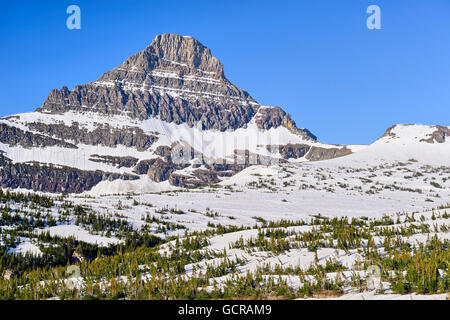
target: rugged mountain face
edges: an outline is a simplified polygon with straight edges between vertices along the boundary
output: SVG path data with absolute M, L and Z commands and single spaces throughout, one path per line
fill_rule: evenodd
M 34 112 L 7 117 L 0 120 L 0 148 L 3 152 L 1 173 L 3 187 L 19 187 L 52 192 L 80 192 L 89 190 L 98 183 L 116 179 L 126 179 L 139 184 L 141 179 L 149 177 L 154 184 L 163 183 L 179 186 L 199 186 L 204 184 L 217 183 L 250 165 L 283 161 L 302 160 L 323 160 L 350 154 L 351 150 L 345 147 L 321 144 L 307 129 L 299 129 L 289 115 L 279 107 L 261 106 L 245 91 L 232 84 L 225 76 L 223 67 L 219 60 L 211 55 L 211 51 L 195 39 L 174 34 L 158 35 L 146 49 L 130 57 L 118 67 L 102 75 L 98 80 L 69 89 L 65 87 L 53 90 L 41 107 Z M 65 175 L 61 173 L 50 183 L 17 183 L 29 179 L 44 179 L 37 173 L 40 167 L 48 171 L 49 166 L 54 169 L 76 170 L 77 174 Z M 24 170 L 16 170 L 16 165 L 29 165 L 33 162 L 33 175 L 26 175 Z M 79 179 L 82 175 L 92 179 Z
M 49 113 L 73 111 L 82 112 L 88 110 L 107 115 L 126 115 L 134 119 L 144 120 L 150 117 L 156 117 L 163 121 L 179 124 L 186 123 L 191 127 L 196 126 L 202 129 L 214 129 L 222 131 L 245 127 L 260 109 L 260 105 L 245 91 L 235 86 L 225 77 L 223 67 L 219 60 L 211 55 L 211 51 L 194 38 L 171 34 L 160 35 L 144 50 L 132 56 L 116 68 L 104 74 L 96 81 L 83 85 L 77 86 L 71 91 L 66 87 L 52 91 L 43 105 L 37 111 Z M 288 114 L 278 107 L 260 111 L 257 122 L 259 129 L 268 129 L 282 125 L 314 139 L 307 130 L 299 130 Z

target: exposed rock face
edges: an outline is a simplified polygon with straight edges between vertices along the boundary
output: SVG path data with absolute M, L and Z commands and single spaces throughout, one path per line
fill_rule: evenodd
M 305 157 L 309 160 L 312 161 L 327 160 L 348 155 L 352 153 L 352 151 L 346 147 L 345 146 L 340 148 L 324 148 L 313 146 Z
M 305 129 L 298 129 L 294 121 L 290 117 L 290 115 L 285 112 L 279 107 L 261 107 L 258 109 L 258 113 L 255 120 L 256 123 L 260 129 L 270 129 L 270 128 L 282 126 L 287 128 L 293 132 L 300 135 L 306 139 L 313 141 L 317 139 L 312 133 Z
M 296 159 L 301 158 L 306 155 L 311 148 L 311 146 L 304 144 L 289 144 L 287 145 L 277 146 L 278 150 L 285 160 L 286 159 L 290 159 L 292 158 Z M 273 146 L 268 145 L 267 148 L 268 152 L 273 150 Z
M 213 171 L 217 173 L 218 176 L 231 176 L 236 173 L 241 171 L 247 167 L 248 167 L 248 164 L 239 164 L 235 163 L 231 164 L 227 163 L 219 164 L 221 163 L 216 163 L 209 165 L 205 165 L 206 168 Z
M 2 187 L 31 189 L 35 191 L 65 193 L 79 193 L 88 190 L 101 181 L 105 179 L 117 179 L 132 180 L 139 177 L 126 174 L 123 175 L 114 173 L 110 173 L 99 171 L 84 171 L 68 167 L 62 167 L 50 165 L 44 165 L 37 163 L 27 164 L 29 163 L 14 163 L 2 154 L 0 154 L 0 186 Z
M 209 184 L 214 184 L 220 182 L 220 181 L 218 178 L 217 172 L 206 170 L 199 169 L 194 171 L 193 170 L 193 175 L 198 178 L 198 179 L 204 183 Z
M 139 159 L 130 156 L 124 157 L 105 156 L 93 154 L 89 160 L 95 162 L 100 162 L 109 164 L 118 168 L 127 167 L 127 168 L 131 168 L 135 166 L 138 163 Z
M 158 155 L 164 158 L 165 161 L 167 162 L 171 161 L 172 157 L 172 148 L 169 146 L 158 146 L 154 152 L 154 154 Z
M 149 159 L 147 160 L 142 160 L 138 162 L 133 171 L 134 172 L 141 175 L 146 174 L 147 174 L 150 167 L 155 163 L 156 159 Z
M 216 172 L 208 170 L 203 170 L 200 169 L 193 171 L 191 176 L 184 175 L 180 174 L 170 174 L 169 181 L 172 185 L 182 187 L 198 187 L 213 184 L 220 182 Z
M 445 142 L 447 137 L 450 137 L 450 127 L 439 126 L 435 126 L 436 130 L 436 131 L 431 134 L 430 138 L 420 140 L 422 141 L 430 143 L 435 143 L 435 142 L 439 143 L 443 143 Z
M 393 132 L 396 126 L 397 125 L 392 125 L 394 126 L 389 127 L 380 138 L 380 139 L 384 137 L 394 137 L 396 136 L 394 132 Z
M 159 182 L 167 180 L 172 172 L 178 168 L 178 167 L 171 163 L 168 163 L 163 160 L 159 158 L 152 163 L 147 172 L 148 176 L 154 181 Z
M 274 146 L 270 145 L 266 147 L 269 152 L 274 152 L 274 147 L 283 157 L 283 159 L 299 159 L 304 157 L 308 160 L 313 161 L 327 160 L 348 155 L 352 153 L 352 151 L 346 147 L 337 147 L 327 148 L 312 146 L 305 144 L 286 144 L 288 145 Z
M 57 139 L 52 138 L 44 135 L 36 134 L 13 127 L 3 123 L 0 123 L 0 142 L 12 146 L 18 145 L 27 148 L 35 147 L 56 146 L 68 148 L 72 148 L 76 149 L 78 147 L 76 145 Z
M 80 128 L 79 124 L 75 122 L 70 127 L 63 124 L 47 124 L 40 122 L 34 122 L 29 124 L 29 128 L 31 129 L 62 140 L 69 140 L 77 144 L 81 143 L 89 145 L 99 145 L 111 147 L 115 147 L 119 144 L 129 147 L 135 147 L 139 150 L 147 150 L 158 138 L 153 135 L 144 134 L 142 129 L 129 127 L 120 129 L 114 128 L 104 124 L 99 124 L 99 126 L 90 132 L 84 128 Z

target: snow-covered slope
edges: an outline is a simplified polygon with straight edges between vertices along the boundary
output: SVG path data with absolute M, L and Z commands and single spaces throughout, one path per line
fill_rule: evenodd
M 344 165 L 359 165 L 364 163 L 370 165 L 376 165 L 385 163 L 415 161 L 425 164 L 437 166 L 450 166 L 450 127 L 440 126 L 430 126 L 415 124 L 410 125 L 397 125 L 389 128 L 383 136 L 371 145 L 361 149 L 351 155 L 342 158 L 326 161 L 330 163 Z

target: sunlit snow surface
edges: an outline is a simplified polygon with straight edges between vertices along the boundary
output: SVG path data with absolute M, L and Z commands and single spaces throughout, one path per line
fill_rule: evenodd
M 143 174 L 138 181 L 102 181 L 91 190 L 80 195 L 70 195 L 69 200 L 88 207 L 100 214 L 119 212 L 135 229 L 140 229 L 145 223 L 142 216 L 161 217 L 157 211 L 162 208 L 181 210 L 182 214 L 167 213 L 163 217 L 173 223 L 184 226 L 188 231 L 208 229 L 211 224 L 254 226 L 258 218 L 266 220 L 303 219 L 319 214 L 325 216 L 378 217 L 400 213 L 421 213 L 430 221 L 432 213 L 431 209 L 450 202 L 450 138 L 443 143 L 430 143 L 425 141 L 436 131 L 436 127 L 417 125 L 400 125 L 392 129 L 390 135 L 384 136 L 369 146 L 348 146 L 354 153 L 345 157 L 316 162 L 308 162 L 301 159 L 285 164 L 252 166 L 229 178 L 225 178 L 216 186 L 194 189 L 179 189 L 166 182 L 156 183 Z M 175 142 L 186 141 L 194 147 L 205 151 L 206 155 L 212 157 L 230 153 L 233 146 L 227 144 L 226 136 L 238 141 L 241 135 L 251 136 L 255 129 L 253 121 L 247 128 L 225 133 L 212 130 L 204 131 L 184 125 L 171 124 L 153 118 L 140 123 L 125 117 L 100 118 L 96 115 L 39 115 L 31 113 L 20 115 L 20 120 L 13 118 L 0 121 L 19 126 L 33 122 L 38 115 L 40 121 L 70 125 L 75 120 L 88 130 L 94 130 L 96 122 L 108 122 L 114 127 L 134 126 L 142 128 L 145 133 L 159 132 L 159 141 L 147 152 L 121 146 L 114 148 L 81 145 L 75 150 L 58 148 L 28 149 L 0 144 L 0 148 L 15 162 L 39 161 L 71 166 L 83 169 L 131 173 L 131 169 L 119 168 L 87 160 L 93 154 L 120 156 L 132 156 L 142 160 L 154 157 L 152 150 L 160 145 L 169 145 Z M 306 249 L 290 250 L 274 257 L 266 252 L 250 254 L 238 249 L 232 249 L 227 252 L 229 256 L 245 257 L 247 263 L 239 268 L 240 272 L 254 271 L 261 263 L 278 264 L 307 267 L 315 260 L 314 254 Z M 82 241 L 104 245 L 121 241 L 116 238 L 92 233 L 76 225 L 60 225 L 42 230 L 62 237 L 73 236 Z M 318 250 L 318 258 L 321 263 L 332 257 L 350 268 L 360 257 L 356 250 L 344 251 L 324 248 Z M 241 238 L 253 237 L 258 230 L 246 230 L 210 238 L 209 250 L 228 250 L 231 243 Z M 338 299 L 445 299 L 446 295 L 421 296 L 417 295 L 376 295 L 370 292 L 356 293 L 349 291 Z M 280 144 L 305 142 L 302 138 L 293 134 L 285 128 L 278 128 L 277 134 Z M 13 252 L 40 254 L 39 246 L 24 238 Z M 171 230 L 165 234 L 158 230 L 158 224 L 152 224 L 150 230 L 161 237 L 185 233 L 184 229 Z M 408 239 L 409 243 L 425 242 L 428 234 L 417 234 Z M 295 276 L 285 276 L 292 287 L 298 287 L 299 281 Z M 450 232 L 431 233 L 442 239 L 450 239 Z M 445 218 L 431 222 L 438 227 L 446 223 Z M 196 136 L 202 136 L 204 145 L 197 145 Z M 188 277 L 194 266 L 187 264 L 186 271 Z M 250 151 L 263 153 L 263 148 Z M 197 266 L 215 261 L 202 261 Z M 326 275 L 332 279 L 336 274 L 331 273 Z M 228 280 L 224 275 L 218 282 Z M 329 146 L 317 142 L 316 146 Z M 344 278 L 351 276 L 343 271 Z M 160 250 L 168 250 L 166 245 Z M 183 173 L 190 174 L 186 168 Z M 294 227 L 306 229 L 310 227 Z

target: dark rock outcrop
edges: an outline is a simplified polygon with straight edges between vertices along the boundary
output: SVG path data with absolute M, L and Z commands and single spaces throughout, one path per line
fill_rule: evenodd
M 147 172 L 147 174 L 153 181 L 158 182 L 164 181 L 168 179 L 171 173 L 178 168 L 177 166 L 171 163 L 166 162 L 158 157 L 152 164 L 149 168 Z
M 314 161 L 327 160 L 331 159 L 348 155 L 352 153 L 352 151 L 345 146 L 344 147 L 336 148 L 324 148 L 313 146 L 310 150 L 305 157 L 307 160 Z
M 275 147 L 283 157 L 285 159 L 292 159 L 290 158 L 296 159 L 301 158 L 306 155 L 311 148 L 311 146 L 304 144 L 286 144 L 288 145 L 276 146 Z M 268 147 L 267 145 L 267 150 L 271 153 L 274 147 L 274 146 L 269 145 Z
M 158 146 L 154 152 L 154 154 L 158 155 L 162 157 L 163 157 L 166 162 L 170 162 L 172 159 L 172 148 L 169 146 Z
M 256 116 L 255 121 L 259 129 L 265 129 L 276 128 L 282 126 L 288 128 L 292 132 L 301 136 L 306 140 L 314 141 L 317 139 L 309 130 L 297 128 L 295 121 L 291 119 L 290 115 L 283 110 L 279 107 L 260 107 Z
M 25 148 L 38 147 L 58 146 L 60 147 L 77 149 L 77 146 L 71 143 L 68 143 L 62 140 L 26 131 L 16 127 L 10 126 L 4 123 L 0 123 L 0 142 L 6 144 L 10 146 L 14 146 L 18 145 Z
M 81 143 L 89 145 L 101 145 L 111 147 L 115 147 L 119 144 L 129 147 L 136 147 L 139 151 L 144 151 L 151 147 L 152 144 L 158 140 L 157 136 L 145 134 L 141 128 L 127 127 L 119 129 L 117 128 L 112 128 L 108 125 L 104 124 L 99 124 L 92 132 L 80 127 L 78 123 L 74 122 L 70 127 L 63 124 L 47 124 L 40 122 L 34 122 L 29 124 L 29 128 L 47 135 L 60 139 L 73 141 L 76 144 Z
M 432 143 L 438 142 L 436 143 L 443 143 L 446 141 L 447 137 L 450 137 L 450 127 L 439 126 L 435 126 L 436 130 L 437 131 L 434 131 L 428 139 L 423 139 L 419 141 L 423 142 Z
M 139 177 L 127 174 L 121 174 L 98 171 L 85 171 L 74 168 L 62 166 L 46 165 L 35 162 L 33 163 L 14 163 L 2 154 L 0 154 L 0 186 L 7 188 L 22 188 L 45 192 L 70 193 L 79 193 L 89 190 L 98 183 L 105 179 L 113 179 L 133 180 Z
M 103 155 L 99 155 L 93 154 L 89 160 L 95 162 L 99 162 L 108 164 L 120 168 L 124 167 L 129 168 L 133 167 L 138 163 L 139 159 L 130 156 L 122 157 Z
M 133 172 L 134 172 L 141 175 L 146 174 L 147 174 L 150 167 L 155 163 L 156 159 L 156 158 L 154 159 L 142 160 L 138 162 L 136 166 L 134 167 Z

